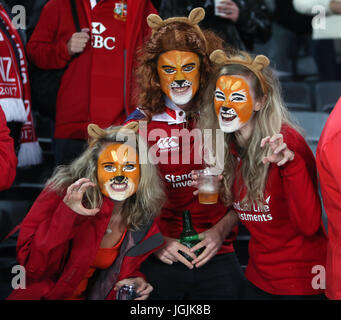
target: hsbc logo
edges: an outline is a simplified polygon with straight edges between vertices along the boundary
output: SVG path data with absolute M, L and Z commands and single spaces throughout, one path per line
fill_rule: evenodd
M 179 146 L 178 137 L 168 137 L 164 138 L 160 138 L 157 143 L 158 147 L 159 147 L 160 151 L 176 148 L 180 147 Z
M 102 33 L 106 30 L 105 26 L 102 23 L 98 22 L 92 22 L 92 34 L 100 35 Z
M 108 50 L 113 50 L 115 47 L 115 37 L 108 37 L 104 38 L 104 37 L 100 35 L 107 30 L 105 26 L 102 23 L 98 22 L 92 22 L 92 44 L 93 48 L 103 48 L 103 47 Z

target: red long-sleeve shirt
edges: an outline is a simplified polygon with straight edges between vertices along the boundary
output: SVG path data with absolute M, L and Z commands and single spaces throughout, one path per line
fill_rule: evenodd
M 268 293 L 282 295 L 309 295 L 322 293 L 312 287 L 312 281 L 316 274 L 312 272 L 313 267 L 319 265 L 325 266 L 327 238 L 323 229 L 321 214 L 321 207 L 317 184 L 317 175 L 314 156 L 302 136 L 289 126 L 283 126 L 282 131 L 284 141 L 295 154 L 295 159 L 280 167 L 275 164 L 270 165 L 266 184 L 264 208 L 259 208 L 255 203 L 250 209 L 243 206 L 240 201 L 245 193 L 245 189 L 239 196 L 238 185 L 234 183 L 234 208 L 238 214 L 241 221 L 249 230 L 251 237 L 249 244 L 249 260 L 245 276 L 255 285 Z
M 319 141 L 316 154 L 317 166 L 320 180 L 321 192 L 326 213 L 328 217 L 328 248 L 326 270 L 326 294 L 329 299 L 341 299 L 341 236 L 340 238 L 341 230 L 341 163 L 340 159 L 341 141 L 341 98 L 334 108 L 327 121 Z

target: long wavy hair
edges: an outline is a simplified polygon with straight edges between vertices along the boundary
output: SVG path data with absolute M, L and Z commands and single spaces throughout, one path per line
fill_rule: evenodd
M 200 86 L 198 92 L 193 99 L 193 108 L 192 112 L 197 112 L 198 106 L 198 101 L 201 101 L 203 90 L 208 82 L 209 75 L 212 70 L 211 62 L 209 60 L 209 54 L 216 49 L 223 49 L 232 51 L 232 49 L 226 47 L 223 40 L 211 31 L 207 30 L 203 30 L 204 38 L 200 35 L 196 29 L 183 22 L 173 22 L 161 27 L 145 44 L 141 50 L 138 68 L 136 72 L 138 87 L 138 101 L 140 108 L 144 110 L 149 118 L 155 114 L 164 112 L 164 99 L 157 70 L 157 60 L 160 55 L 168 51 L 174 50 L 194 52 L 200 57 Z
M 240 142 L 236 133 L 224 133 L 224 154 L 223 185 L 220 191 L 221 199 L 227 204 L 231 204 L 232 198 L 232 186 L 235 179 L 236 179 L 240 194 L 244 185 L 246 188 L 246 194 L 241 202 L 245 205 L 249 205 L 254 202 L 262 206 L 264 199 L 264 192 L 269 168 L 269 164 L 263 165 L 262 159 L 269 154 L 269 147 L 261 148 L 260 145 L 262 138 L 273 135 L 280 132 L 283 124 L 287 124 L 300 132 L 302 131 L 296 123 L 290 119 L 289 113 L 282 99 L 280 85 L 278 79 L 274 75 L 269 67 L 264 68 L 262 72 L 267 90 L 266 100 L 264 101 L 264 94 L 260 82 L 251 70 L 241 65 L 236 64 L 232 64 L 216 68 L 209 82 L 205 95 L 204 102 L 200 110 L 200 118 L 198 126 L 202 129 L 207 129 L 220 130 L 218 119 L 215 112 L 214 105 L 214 97 L 216 82 L 219 77 L 225 75 L 236 75 L 243 76 L 250 79 L 251 83 L 251 89 L 254 92 L 256 101 L 262 101 L 263 105 L 260 111 L 254 113 L 250 121 L 253 121 L 254 128 L 246 147 L 242 148 Z M 230 151 L 230 147 L 233 142 L 239 150 L 242 161 L 241 173 L 244 184 L 237 182 L 240 177 L 236 176 L 236 171 L 237 161 Z M 216 150 L 216 143 L 213 139 L 213 150 Z
M 76 159 L 68 165 L 59 166 L 55 170 L 51 178 L 47 181 L 46 186 L 60 195 L 64 194 L 69 186 L 80 178 L 87 178 L 97 185 L 92 188 L 87 188 L 83 198 L 84 205 L 89 208 L 96 208 L 101 207 L 103 200 L 103 196 L 98 186 L 97 169 L 98 158 L 101 152 L 108 144 L 119 143 L 126 143 L 137 149 L 138 153 L 141 147 L 143 150 L 147 150 L 147 146 L 137 133 L 130 133 L 129 137 L 126 132 L 126 142 L 122 141 L 122 136 L 118 133 L 122 127 L 110 127 L 105 129 L 107 136 L 93 140 L 86 150 Z M 159 214 L 165 200 L 165 196 L 162 183 L 158 172 L 155 166 L 150 163 L 147 158 L 146 163 L 140 163 L 140 179 L 138 188 L 135 194 L 125 200 L 120 213 L 129 229 L 134 230 L 138 229 L 150 222 Z

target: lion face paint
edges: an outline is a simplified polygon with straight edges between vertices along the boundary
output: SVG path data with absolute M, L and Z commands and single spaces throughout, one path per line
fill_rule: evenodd
M 248 83 L 244 78 L 236 76 L 220 76 L 216 82 L 216 86 L 214 102 L 215 111 L 218 118 L 220 127 L 222 131 L 230 133 L 238 130 L 246 124 L 251 118 L 253 111 L 253 101 Z
M 137 190 L 140 178 L 140 171 L 138 154 L 136 152 L 134 148 L 126 144 L 121 144 L 117 143 L 108 145 L 100 154 L 98 158 L 98 163 L 97 174 L 101 193 L 114 200 L 122 201 L 133 195 Z
M 162 91 L 177 105 L 183 105 L 188 103 L 195 95 L 199 88 L 200 78 L 200 60 L 198 55 L 192 52 L 173 50 L 166 52 L 159 56 L 157 63 L 157 68 Z

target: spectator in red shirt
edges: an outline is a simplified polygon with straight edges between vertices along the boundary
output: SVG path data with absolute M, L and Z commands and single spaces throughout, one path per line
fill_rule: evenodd
M 326 269 L 326 296 L 330 299 L 341 300 L 341 268 L 339 267 L 341 262 L 340 248 L 341 220 L 341 164 L 340 160 L 341 140 L 341 98 L 339 100 L 331 113 L 325 125 L 318 144 L 316 155 L 317 166 L 320 180 L 321 192 L 325 209 L 328 219 L 328 245 Z
M 58 300 L 75 299 L 79 300 L 90 299 L 100 300 L 116 298 L 116 291 L 124 284 L 135 284 L 137 291 L 141 296 L 136 299 L 143 300 L 147 298 L 152 289 L 138 269 L 143 260 L 162 245 L 163 241 L 154 220 L 163 202 L 163 194 L 162 187 L 155 168 L 150 162 L 142 163 L 137 152 L 144 142 L 138 138 L 134 124 L 123 127 L 113 127 L 103 130 L 96 125 L 89 126 L 90 143 L 87 149 L 69 165 L 59 166 L 21 224 L 17 245 L 17 262 L 26 268 L 26 289 L 15 289 L 7 299 L 16 300 L 54 299 Z
M 56 140 L 56 164 L 67 164 L 82 152 L 86 143 L 87 134 L 86 129 L 89 123 L 95 123 L 103 128 L 121 124 L 127 116 L 136 106 L 134 99 L 134 82 L 133 71 L 137 50 L 148 37 L 150 31 L 146 22 L 147 15 L 156 12 L 150 0 L 92 0 L 76 1 L 76 8 L 81 31 L 76 31 L 69 0 L 49 0 L 41 12 L 40 18 L 27 44 L 27 52 L 30 62 L 42 69 L 65 69 L 58 92 L 56 107 L 55 129 L 54 136 Z
M 221 197 L 228 205 L 232 204 L 240 219 L 250 232 L 249 251 L 249 260 L 245 275 L 250 282 L 244 298 L 259 299 L 323 298 L 323 288 L 313 286 L 313 267 L 319 265 L 325 266 L 327 239 L 322 225 L 320 200 L 318 192 L 317 174 L 313 153 L 296 127 L 289 119 L 288 110 L 283 106 L 279 91 L 279 85 L 268 66 L 270 62 L 265 56 L 252 57 L 245 52 L 229 58 L 220 49 L 211 54 L 210 58 L 217 66 L 206 92 L 206 100 L 201 109 L 201 129 L 221 129 L 225 135 L 225 156 Z

